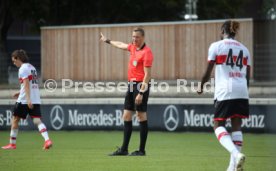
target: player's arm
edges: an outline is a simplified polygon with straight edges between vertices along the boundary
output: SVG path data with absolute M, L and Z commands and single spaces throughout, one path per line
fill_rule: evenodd
M 116 41 L 108 39 L 101 33 L 100 38 L 100 40 L 106 43 L 110 44 L 115 47 L 120 49 L 127 50 L 128 46 L 128 44 L 118 41 Z
M 251 69 L 250 66 L 247 66 L 246 74 L 247 84 L 248 89 L 249 87 L 250 73 Z
M 30 109 L 34 108 L 33 107 L 32 102 L 31 104 L 30 93 L 30 87 L 29 80 L 30 79 L 27 78 L 23 79 L 23 83 L 26 96 L 27 104 Z
M 145 74 L 142 85 L 141 84 L 140 92 L 144 92 L 149 88 L 148 85 L 149 82 L 151 78 L 151 67 L 144 67 L 144 72 Z
M 19 96 L 20 92 L 21 91 L 17 92 L 13 95 L 14 96 L 12 97 L 17 99 Z
M 205 83 L 209 80 L 214 66 L 215 65 L 214 61 L 210 61 L 208 64 L 207 68 L 204 75 L 203 76 L 201 80 L 201 83 L 200 88 L 197 93 L 200 94 L 204 93 L 203 92 L 203 87 Z
M 144 67 L 144 71 L 145 75 L 143 79 L 143 81 L 140 89 L 139 92 L 142 92 L 138 94 L 135 100 L 135 103 L 139 105 L 140 104 L 142 103 L 143 95 L 144 92 L 148 90 L 149 86 L 148 84 L 151 78 L 151 67 Z

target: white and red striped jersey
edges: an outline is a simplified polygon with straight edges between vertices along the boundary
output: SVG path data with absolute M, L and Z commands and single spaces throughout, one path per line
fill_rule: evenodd
M 23 63 L 19 69 L 18 78 L 19 76 L 19 82 L 21 83 L 21 87 L 19 96 L 17 100 L 17 102 L 24 104 L 27 104 L 26 95 L 24 86 L 23 81 L 24 79 L 28 79 L 29 80 L 30 90 L 30 99 L 33 105 L 34 104 L 41 104 L 39 88 L 37 74 L 35 67 L 28 63 Z
M 247 48 L 241 43 L 235 40 L 231 39 L 225 39 L 213 43 L 210 45 L 208 55 L 208 62 L 212 61 L 216 63 L 215 74 L 215 91 L 214 98 L 219 101 L 225 100 L 236 99 L 249 99 L 247 84 L 246 75 L 247 67 L 252 65 L 251 64 L 250 54 Z

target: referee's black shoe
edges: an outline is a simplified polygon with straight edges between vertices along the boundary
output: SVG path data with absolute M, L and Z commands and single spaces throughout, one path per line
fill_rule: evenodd
M 116 151 L 108 155 L 111 156 L 127 156 L 129 154 L 127 150 L 123 150 L 120 148 L 119 147 Z
M 128 156 L 145 156 L 146 154 L 146 152 L 144 151 L 140 151 L 138 150 L 133 152 Z

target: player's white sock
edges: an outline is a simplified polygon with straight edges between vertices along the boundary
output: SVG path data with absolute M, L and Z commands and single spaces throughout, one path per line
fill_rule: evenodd
M 236 132 L 232 132 L 232 140 L 239 152 L 241 152 L 243 140 L 243 136 L 241 131 L 234 131 Z M 231 154 L 229 166 L 234 166 L 235 162 L 235 158 L 234 155 Z
M 18 129 L 11 129 L 10 136 L 10 144 L 16 144 L 16 140 L 18 132 Z
M 49 138 L 46 126 L 42 123 L 38 125 L 38 126 L 39 131 L 43 137 L 45 141 L 49 140 Z
M 231 137 L 227 131 L 224 127 L 221 126 L 219 127 L 215 130 L 215 133 L 218 139 L 222 146 L 226 149 L 232 154 L 235 156 L 239 153 L 238 149 L 235 146 L 231 138 Z

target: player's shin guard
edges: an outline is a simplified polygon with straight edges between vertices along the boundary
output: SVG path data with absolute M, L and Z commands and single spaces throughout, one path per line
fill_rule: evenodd
M 11 129 L 10 136 L 10 144 L 16 144 L 16 140 L 18 132 L 18 129 Z
M 235 157 L 238 152 L 239 154 L 239 152 L 235 146 L 231 138 L 231 137 L 227 131 L 224 127 L 221 126 L 219 127 L 215 130 L 215 133 L 218 139 L 222 146 L 226 149 L 232 154 L 233 154 Z
M 121 149 L 123 151 L 128 151 L 128 147 L 132 132 L 132 121 L 124 121 L 124 136 L 123 143 Z
M 46 126 L 42 123 L 38 125 L 39 132 L 40 132 L 45 141 L 49 140 L 49 138 Z
M 241 131 L 234 131 L 236 132 L 232 132 L 232 138 L 233 142 L 238 150 L 240 151 L 238 152 L 241 152 L 243 143 L 243 136 Z
M 147 120 L 145 121 L 140 122 L 140 144 L 139 151 L 140 151 L 144 152 L 145 151 L 145 147 L 147 139 L 148 131 L 148 124 Z

